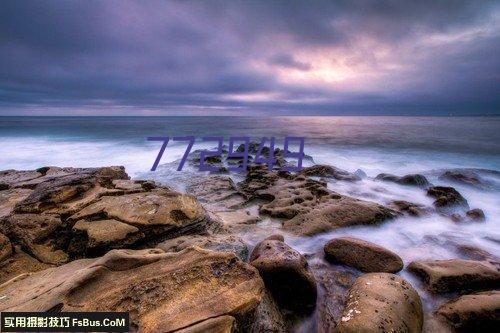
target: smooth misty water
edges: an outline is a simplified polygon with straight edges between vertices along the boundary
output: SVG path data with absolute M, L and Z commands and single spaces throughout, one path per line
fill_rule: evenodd
M 431 170 L 446 168 L 483 168 L 500 170 L 500 117 L 465 118 L 433 117 L 287 117 L 266 118 L 220 117 L 97 117 L 75 118 L 39 117 L 1 117 L 0 122 L 0 169 L 32 169 L 47 165 L 87 167 L 91 166 L 124 165 L 131 176 L 153 178 L 182 189 L 181 181 L 186 175 L 169 168 L 152 173 L 148 172 L 157 154 L 160 144 L 146 141 L 146 136 L 224 136 L 227 140 L 228 136 L 276 137 L 280 148 L 284 136 L 302 136 L 306 138 L 305 151 L 318 163 L 330 164 L 351 171 L 362 169 L 372 178 L 382 171 L 399 175 L 423 171 L 433 184 L 443 184 Z M 483 209 L 487 218 L 485 223 L 458 224 L 435 214 L 421 218 L 403 217 L 376 227 L 358 227 L 338 230 L 311 237 L 296 237 L 285 234 L 287 243 L 304 253 L 320 253 L 325 242 L 334 236 L 349 235 L 365 239 L 389 248 L 399 254 L 406 264 L 417 259 L 444 259 L 461 257 L 455 246 L 462 244 L 476 246 L 496 255 L 500 255 L 500 191 L 485 191 L 454 185 L 464 195 L 471 207 Z M 369 178 L 357 183 L 337 182 L 329 183 L 329 187 L 341 193 L 385 204 L 392 200 L 404 200 L 429 205 L 433 202 L 421 189 L 374 181 Z M 258 225 L 259 230 L 241 234 L 250 244 L 255 244 L 271 232 L 281 232 L 278 221 L 266 219 Z M 427 313 L 442 300 L 426 293 L 414 277 L 404 271 L 400 275 L 410 280 L 422 296 Z M 184 152 L 185 144 L 169 144 L 161 163 L 171 162 L 180 158 Z M 196 143 L 193 149 L 214 147 L 214 143 Z

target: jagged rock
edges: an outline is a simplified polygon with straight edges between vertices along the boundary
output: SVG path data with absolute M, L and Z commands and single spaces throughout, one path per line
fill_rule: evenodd
M 68 256 L 66 252 L 62 250 L 66 242 L 65 225 L 57 214 L 14 214 L 4 219 L 0 230 L 7 235 L 25 251 L 40 261 L 47 264 L 59 265 L 68 261 Z
M 248 174 L 246 180 L 239 184 L 240 188 L 252 198 L 262 199 L 268 201 L 260 207 L 260 213 L 274 217 L 287 219 L 283 222 L 284 229 L 300 235 L 310 235 L 331 230 L 340 227 L 363 224 L 375 224 L 397 216 L 397 212 L 393 210 L 371 202 L 356 199 L 338 194 L 328 189 L 325 183 L 307 178 L 302 175 L 293 175 L 286 173 L 272 173 L 262 169 L 252 169 Z
M 4 184 L 10 188 L 29 188 L 29 185 L 25 185 L 30 181 L 43 176 L 42 173 L 35 170 L 27 171 L 5 170 L 0 172 L 0 183 Z
M 223 316 L 232 316 L 237 320 L 236 324 L 241 330 L 245 330 L 245 324 L 255 315 L 255 311 L 264 294 L 264 285 L 256 269 L 240 261 L 232 254 L 208 251 L 197 248 L 190 248 L 178 253 L 164 253 L 160 250 L 112 250 L 101 258 L 76 260 L 62 266 L 45 270 L 16 280 L 0 286 L 0 294 L 5 297 L 0 304 L 0 311 L 47 311 L 56 307 L 61 311 L 121 311 L 130 313 L 131 330 L 143 332 L 169 332 L 193 326 L 207 320 Z
M 435 186 L 427 189 L 427 195 L 428 195 L 436 199 L 434 202 L 434 205 L 438 211 L 445 213 L 449 212 L 455 208 L 462 208 L 468 210 L 469 208 L 467 201 L 458 191 L 451 187 Z
M 15 247 L 14 251 L 9 257 L 2 261 L 0 261 L 0 286 L 7 281 L 20 277 L 22 277 L 27 274 L 43 270 L 54 266 L 43 263 L 39 261 L 22 251 L 19 247 Z
M 73 233 L 71 242 L 68 249 L 71 253 L 81 255 L 88 254 L 92 255 L 112 249 L 123 248 L 133 244 L 144 238 L 144 234 L 137 227 L 112 219 L 90 221 L 80 220 L 75 223 L 73 227 Z
M 226 315 L 208 319 L 201 322 L 185 328 L 175 331 L 175 333 L 231 333 L 235 332 L 236 328 L 236 321 L 234 317 Z
M 12 253 L 12 246 L 9 240 L 4 234 L 0 233 L 0 262 L 1 262 L 9 257 Z
M 32 192 L 32 190 L 19 188 L 14 188 L 16 189 L 11 189 L 0 191 L 0 220 L 3 218 L 12 214 L 14 210 L 15 205 L 23 200 L 29 196 Z
M 409 264 L 408 269 L 421 278 L 429 291 L 439 293 L 466 290 L 471 290 L 495 288 L 500 285 L 500 273 L 497 267 L 486 261 L 480 261 L 455 259 L 443 260 L 416 261 Z
M 430 214 L 431 210 L 431 209 L 422 205 L 417 204 L 409 202 L 402 200 L 396 200 L 391 202 L 388 206 L 388 207 L 393 209 L 401 213 L 405 213 L 411 216 L 424 216 Z
M 213 235 L 187 235 L 167 240 L 157 245 L 157 247 L 167 252 L 178 252 L 183 250 L 188 247 L 195 245 L 202 248 L 213 251 L 233 253 L 242 260 L 246 261 L 248 254 L 248 245 L 239 237 L 234 235 L 220 234 Z
M 207 216 L 207 213 L 194 197 L 176 192 L 163 188 L 158 188 L 148 192 L 143 192 L 118 196 L 110 196 L 102 197 L 99 201 L 88 206 L 73 215 L 69 217 L 69 221 L 107 219 L 113 219 L 136 227 L 147 236 L 150 235 L 164 235 L 168 234 L 172 237 L 178 235 L 189 232 L 200 231 L 205 231 L 210 227 L 211 221 Z
M 370 242 L 355 238 L 349 237 L 339 237 L 331 240 L 325 244 L 324 249 L 326 259 L 332 262 L 345 264 L 365 272 L 380 272 L 395 273 L 399 271 L 403 268 L 403 261 L 397 254 L 378 245 Z
M 237 207 L 247 200 L 237 189 L 231 178 L 223 176 L 213 175 L 214 176 L 203 177 L 199 177 L 192 179 L 186 189 L 188 193 L 193 195 L 209 209 L 217 211 L 225 211 Z
M 493 332 L 497 330 L 500 319 L 500 290 L 482 292 L 468 295 L 463 295 L 440 306 L 436 314 L 442 318 L 452 327 L 458 331 L 463 332 Z
M 377 175 L 375 179 L 377 180 L 393 182 L 401 185 L 405 185 L 422 187 L 426 187 L 430 185 L 430 184 L 426 177 L 422 175 L 418 174 L 414 174 L 406 175 L 402 177 L 397 176 L 390 174 L 382 173 Z
M 397 332 L 420 333 L 422 329 L 423 319 L 422 304 L 419 296 L 409 283 L 397 275 L 386 273 L 369 273 L 358 278 L 350 289 L 347 303 L 340 322 L 337 328 L 339 333 L 378 332 Z
M 307 176 L 312 176 L 329 178 L 333 178 L 337 180 L 352 181 L 358 181 L 362 178 L 354 174 L 341 169 L 337 168 L 333 166 L 325 165 L 313 165 L 315 166 L 306 167 L 302 169 L 300 173 Z
M 308 267 L 307 259 L 299 253 L 280 240 L 274 238 L 270 239 L 266 239 L 256 245 L 250 256 L 250 264 L 258 269 L 266 285 L 279 305 L 284 308 L 293 310 L 299 313 L 309 313 L 314 307 L 317 295 L 316 284 L 314 277 Z
M 466 216 L 471 220 L 476 221 L 483 221 L 485 220 L 485 216 L 484 212 L 480 209 L 476 209 L 473 209 L 466 212 Z
M 129 179 L 123 167 L 106 167 L 102 168 L 72 169 L 68 172 L 51 176 L 44 181 L 39 183 L 33 188 L 33 192 L 26 198 L 16 204 L 15 210 L 19 213 L 38 213 L 52 209 L 60 209 L 59 205 L 74 200 L 78 201 L 83 199 L 84 205 L 95 198 L 91 194 L 91 199 L 86 199 L 86 192 L 98 192 L 97 197 L 107 191 L 103 188 L 112 187 L 112 181 L 116 179 Z
M 238 209 L 240 210 L 227 211 L 217 212 L 217 214 L 225 224 L 230 225 L 245 224 L 249 225 L 254 224 L 262 220 L 258 213 L 247 209 Z

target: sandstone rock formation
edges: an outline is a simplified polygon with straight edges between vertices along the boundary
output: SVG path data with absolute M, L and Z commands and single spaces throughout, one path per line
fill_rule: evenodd
M 467 210 L 470 208 L 467 201 L 458 191 L 451 187 L 435 186 L 427 189 L 427 195 L 428 195 L 436 199 L 434 202 L 434 205 L 438 211 L 445 213 L 449 212 L 456 208 L 459 208 Z
M 168 254 L 160 250 L 112 250 L 101 258 L 76 260 L 62 266 L 45 270 L 10 282 L 0 286 L 0 294 L 4 296 L 0 302 L 0 311 L 47 311 L 56 308 L 61 311 L 126 311 L 130 313 L 132 329 L 143 332 L 174 331 L 200 324 L 207 320 L 220 320 L 228 325 L 217 324 L 223 327 L 231 326 L 226 316 L 233 317 L 241 331 L 254 315 L 264 293 L 264 285 L 256 269 L 244 263 L 231 254 L 208 251 L 197 248 L 190 248 L 178 253 Z M 210 328 L 214 323 L 204 322 Z
M 409 283 L 397 275 L 386 273 L 369 273 L 358 278 L 350 289 L 347 303 L 342 316 L 341 321 L 338 326 L 338 332 L 343 333 L 378 332 L 399 332 L 420 333 L 422 329 L 423 316 L 421 300 L 417 293 Z
M 407 175 L 400 177 L 390 174 L 384 173 L 380 173 L 382 174 L 377 175 L 375 179 L 377 180 L 393 182 L 402 185 L 416 186 L 424 188 L 431 185 L 425 176 L 418 174 L 413 174 Z
M 410 263 L 408 269 L 421 278 L 429 291 L 438 293 L 465 290 L 475 290 L 495 288 L 500 286 L 500 273 L 497 267 L 486 261 L 480 261 L 455 259 L 449 260 L 439 260 L 417 261 Z
M 332 262 L 344 264 L 355 268 L 365 272 L 380 272 L 395 273 L 399 271 L 403 268 L 403 261 L 397 254 L 378 245 L 370 242 L 355 238 L 349 237 L 339 237 L 331 240 L 325 244 L 324 249 L 326 259 Z

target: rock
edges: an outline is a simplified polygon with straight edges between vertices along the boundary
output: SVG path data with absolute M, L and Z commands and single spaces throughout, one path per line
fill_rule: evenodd
M 273 298 L 268 291 L 266 291 L 259 306 L 257 307 L 256 314 L 253 320 L 253 323 L 250 330 L 253 333 L 285 333 L 290 331 L 286 328 L 286 323 L 284 317 L 279 308 L 275 302 Z
M 478 260 L 482 261 L 489 260 L 494 261 L 498 261 L 498 258 L 493 255 L 487 251 L 482 249 L 475 246 L 463 244 L 457 244 L 457 249 L 459 253 L 466 257 L 466 259 Z
M 440 306 L 436 314 L 442 318 L 452 327 L 458 331 L 463 332 L 493 332 L 497 330 L 500 319 L 500 290 L 482 292 L 468 295 L 463 295 Z
M 408 267 L 409 270 L 421 278 L 429 291 L 437 293 L 458 291 L 465 290 L 471 290 L 495 288 L 500 285 L 500 274 L 498 269 L 493 265 L 486 261 L 480 261 L 457 259 L 443 260 L 416 261 L 411 263 Z
M 468 210 L 469 208 L 467 201 L 458 191 L 451 187 L 435 186 L 427 189 L 427 195 L 428 195 L 436 199 L 434 202 L 434 205 L 439 212 L 447 213 L 451 211 L 455 208 L 462 208 Z
M 419 296 L 409 283 L 397 275 L 386 273 L 371 273 L 360 276 L 349 290 L 349 297 L 340 322 L 337 328 L 339 333 L 376 332 L 399 332 L 420 333 L 422 329 L 423 319 L 422 304 Z
M 200 177 L 192 179 L 186 189 L 188 193 L 193 195 L 209 209 L 216 211 L 227 211 L 239 206 L 247 200 L 237 189 L 234 183 L 230 177 L 214 175 L 216 176 Z
M 123 248 L 133 244 L 144 238 L 144 234 L 137 227 L 112 219 L 89 221 L 81 220 L 77 221 L 73 227 L 73 237 L 69 246 L 71 253 L 75 254 L 77 253 L 81 255 L 87 254 L 92 256 L 100 253 L 104 253 L 111 249 Z
M 93 200 L 107 192 L 105 187 L 111 187 L 113 179 L 124 179 L 129 178 L 122 167 L 107 167 L 103 168 L 71 169 L 71 172 L 67 173 L 52 175 L 43 181 L 39 183 L 33 188 L 33 192 L 25 199 L 17 204 L 15 210 L 19 213 L 38 213 L 52 209 L 61 209 L 60 205 L 69 201 L 83 199 L 83 205 Z M 86 197 L 90 194 L 90 198 Z
M 402 200 L 396 200 L 391 202 L 388 206 L 388 207 L 397 211 L 401 213 L 405 213 L 411 216 L 415 216 L 417 217 L 424 216 L 430 214 L 431 210 L 431 209 L 422 205 L 417 204 L 409 202 Z
M 110 196 L 102 197 L 99 201 L 84 208 L 75 214 L 69 217 L 69 221 L 88 220 L 99 220 L 113 219 L 136 227 L 148 237 L 151 236 L 166 235 L 170 238 L 185 233 L 199 231 L 206 231 L 210 226 L 211 220 L 207 218 L 207 213 L 194 197 L 163 188 L 158 188 L 148 192 L 135 193 L 118 196 Z
M 316 284 L 314 277 L 308 267 L 307 260 L 301 254 L 290 247 L 282 241 L 274 237 L 271 239 L 266 239 L 256 245 L 251 254 L 250 259 L 250 264 L 258 269 L 266 285 L 279 305 L 283 308 L 292 310 L 298 313 L 310 313 L 314 307 L 317 295 Z
M 0 294 L 5 296 L 0 305 L 0 311 L 47 311 L 56 307 L 60 311 L 121 311 L 130 313 L 131 330 L 143 332 L 170 332 L 197 325 L 207 320 L 224 316 L 234 317 L 239 328 L 244 331 L 246 323 L 253 317 L 264 292 L 264 285 L 256 269 L 240 261 L 232 254 L 208 251 L 197 248 L 190 248 L 178 253 L 164 253 L 160 250 L 112 250 L 101 258 L 76 260 L 62 266 L 45 270 L 0 286 Z
M 113 185 L 115 189 L 123 190 L 126 193 L 133 193 L 145 191 L 144 190 L 142 183 L 140 182 L 135 181 L 126 179 L 117 179 L 112 181 Z
M 226 315 L 221 316 L 205 320 L 200 323 L 190 326 L 186 328 L 175 331 L 177 333 L 233 333 L 236 329 L 236 321 L 234 317 Z
M 476 209 L 473 209 L 466 212 L 466 216 L 470 219 L 474 221 L 483 221 L 485 220 L 485 216 L 484 212 L 480 209 Z
M 310 267 L 316 279 L 318 287 L 318 298 L 314 317 L 312 319 L 314 325 L 305 331 L 314 331 L 318 333 L 324 333 L 335 332 L 335 329 L 341 320 L 342 314 L 347 298 L 349 289 L 359 275 L 359 272 L 349 267 L 330 265 L 321 258 L 312 258 Z
M 205 249 L 214 251 L 232 253 L 245 262 L 248 256 L 248 245 L 239 237 L 234 235 L 220 234 L 213 235 L 188 235 L 166 240 L 156 246 L 166 252 L 178 252 L 194 245 Z
M 401 185 L 417 186 L 423 188 L 429 186 L 430 184 L 426 177 L 422 175 L 418 174 L 412 174 L 401 177 L 396 176 L 391 174 L 382 173 L 377 175 L 375 179 L 377 180 L 386 181 L 397 183 Z
M 398 255 L 393 252 L 373 243 L 359 239 L 350 237 L 335 238 L 326 243 L 324 247 L 325 258 L 331 262 L 340 263 L 350 266 L 365 272 L 380 272 L 395 273 L 399 271 L 403 268 L 403 261 Z
M 491 183 L 481 177 L 478 172 L 472 169 L 456 169 L 452 170 L 448 170 L 443 173 L 439 177 L 439 179 L 455 183 L 472 187 L 480 189 L 490 189 L 493 187 Z
M 357 169 L 354 173 L 354 175 L 361 179 L 363 179 L 367 178 L 367 174 L 362 170 L 361 169 Z
M 29 196 L 32 192 L 32 190 L 19 188 L 11 189 L 0 191 L 0 220 L 3 218 L 12 214 L 14 210 L 15 205 L 23 200 Z
M 239 210 L 225 211 L 221 211 L 216 213 L 226 225 L 231 225 L 244 224 L 251 225 L 261 221 L 261 217 L 259 216 L 258 211 L 254 211 L 246 209 L 237 209 Z
M 1 262 L 8 258 L 12 253 L 12 246 L 9 240 L 6 236 L 1 233 L 0 234 L 0 262 Z
M 25 183 L 37 178 L 38 178 L 44 175 L 36 170 L 28 171 L 5 170 L 0 172 L 0 183 L 4 184 L 3 188 L 4 187 L 13 188 L 27 188 L 30 186 L 25 185 Z
M 300 173 L 306 176 L 312 176 L 329 178 L 333 178 L 337 180 L 352 181 L 358 181 L 362 178 L 356 175 L 335 167 L 327 165 L 313 165 L 315 166 L 306 167 L 302 169 Z
M 67 241 L 66 225 L 62 221 L 59 215 L 53 214 L 14 214 L 4 219 L 0 230 L 7 235 L 14 242 L 21 245 L 22 249 L 40 261 L 47 264 L 59 265 L 67 262 L 69 258 L 67 253 L 61 249 Z
M 341 227 L 363 224 L 375 224 L 397 216 L 397 212 L 393 210 L 371 202 L 356 199 L 341 195 L 328 189 L 325 183 L 307 178 L 302 175 L 293 175 L 286 173 L 271 173 L 265 170 L 256 168 L 250 170 L 245 181 L 238 184 L 242 192 L 246 193 L 250 199 L 257 199 L 269 201 L 260 207 L 260 213 L 283 219 L 283 228 L 299 235 L 311 235 Z
M 49 268 L 53 266 L 41 262 L 32 257 L 24 252 L 18 247 L 16 247 L 12 254 L 4 260 L 0 262 L 0 285 L 12 279 Z

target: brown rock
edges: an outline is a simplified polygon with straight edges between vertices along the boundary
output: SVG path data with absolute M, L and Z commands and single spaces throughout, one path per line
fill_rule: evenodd
M 438 293 L 443 292 L 448 292 L 464 290 L 473 290 L 494 288 L 500 286 L 500 274 L 497 268 L 487 261 L 480 261 L 455 259 L 443 260 L 416 261 L 411 263 L 408 267 L 409 270 L 421 278 L 429 291 Z
M 12 253 L 12 246 L 9 240 L 6 236 L 1 233 L 0 234 L 0 262 L 1 262 L 8 258 Z
M 190 194 L 194 195 L 199 200 L 206 205 L 207 209 L 218 211 L 226 211 L 240 206 L 246 199 L 237 189 L 234 183 L 230 177 L 215 175 L 205 177 L 197 177 L 190 180 L 186 190 Z
M 306 258 L 283 242 L 275 239 L 269 239 L 263 241 L 256 245 L 250 256 L 250 264 L 258 269 L 267 287 L 271 292 L 279 305 L 284 308 L 293 310 L 300 313 L 308 313 L 313 309 L 315 304 L 317 295 L 316 284 L 314 277 L 309 269 Z
M 289 332 L 286 325 L 284 317 L 274 300 L 270 293 L 266 290 L 261 302 L 257 308 L 256 312 L 251 329 L 251 333 L 284 333 Z
M 167 252 L 178 252 L 195 245 L 202 248 L 209 250 L 221 252 L 233 253 L 242 260 L 246 261 L 248 254 L 248 245 L 239 237 L 234 235 L 220 234 L 216 234 L 214 235 L 186 235 L 167 240 L 157 245 L 157 247 Z
M 430 185 L 430 184 L 426 177 L 422 175 L 418 174 L 412 174 L 401 177 L 396 176 L 391 174 L 382 173 L 377 175 L 375 179 L 377 180 L 393 182 L 401 185 L 405 185 L 422 187 L 426 187 Z
M 397 275 L 386 273 L 370 273 L 360 276 L 350 289 L 348 300 L 338 327 L 338 332 L 342 333 L 379 332 L 397 332 L 420 333 L 422 329 L 423 317 L 422 306 L 420 298 L 417 293 L 409 283 Z
M 15 248 L 14 253 L 4 260 L 0 262 L 0 285 L 8 281 L 17 277 L 26 275 L 26 274 L 39 271 L 44 270 L 53 266 L 41 262 L 37 260 L 29 255 L 25 253 L 19 248 Z
M 14 210 L 15 205 L 23 200 L 29 196 L 33 191 L 28 189 L 16 188 L 18 189 L 11 189 L 0 191 L 0 220 L 3 218 L 12 214 Z
M 474 221 L 483 221 L 485 220 L 485 216 L 484 212 L 480 209 L 476 209 L 473 209 L 466 212 L 466 216 L 470 219 Z
M 500 291 L 496 290 L 461 296 L 440 306 L 436 313 L 441 317 L 452 327 L 458 331 L 465 332 L 493 332 L 497 330 L 500 319 Z
M 480 176 L 476 170 L 470 169 L 456 169 L 454 170 L 450 170 L 446 171 L 439 176 L 439 179 L 448 181 L 463 185 L 465 185 L 481 189 L 490 189 L 494 186 Z M 488 173 L 488 170 L 477 170 L 482 171 Z
M 306 167 L 302 169 L 300 173 L 307 176 L 312 176 L 329 178 L 333 178 L 337 180 L 350 181 L 358 181 L 362 178 L 354 174 L 338 168 L 332 166 L 326 165 L 313 165 L 315 166 Z
M 247 193 L 249 197 L 270 201 L 260 207 L 260 213 L 279 218 L 284 218 L 283 228 L 300 235 L 311 235 L 341 227 L 363 224 L 375 224 L 397 216 L 397 212 L 393 210 L 368 201 L 359 200 L 338 194 L 328 189 L 325 183 L 309 179 L 302 175 L 295 176 L 287 173 L 271 173 L 262 169 L 252 169 L 248 174 L 246 180 L 239 184 L 243 192 Z
M 330 261 L 351 266 L 364 272 L 380 272 L 395 273 L 399 271 L 403 268 L 403 261 L 398 255 L 393 252 L 373 243 L 359 239 L 350 237 L 335 238 L 326 243 L 324 247 L 325 258 Z
M 236 328 L 236 321 L 234 317 L 226 315 L 221 316 L 205 320 L 200 323 L 190 326 L 186 328 L 175 331 L 177 333 L 233 333 Z
M 120 196 L 109 196 L 103 197 L 97 202 L 86 207 L 69 218 L 70 221 L 104 219 L 114 219 L 139 228 L 143 233 L 164 234 L 168 234 L 172 237 L 190 231 L 204 231 L 208 227 L 209 221 L 207 217 L 207 213 L 194 197 L 186 195 L 162 188 L 158 188 L 151 191 L 124 195 Z
M 109 219 L 107 220 L 88 221 L 82 220 L 77 221 L 73 227 L 73 236 L 70 246 L 70 252 L 74 253 L 93 254 L 106 251 L 110 249 L 122 248 L 133 244 L 145 236 L 137 227 L 115 220 Z
M 244 263 L 231 254 L 208 251 L 197 248 L 191 248 L 175 254 L 167 254 L 158 249 L 137 251 L 127 250 L 112 250 L 99 259 L 87 259 L 77 260 L 56 268 L 49 269 L 0 286 L 0 292 L 5 298 L 0 304 L 0 311 L 47 311 L 57 306 L 60 311 L 125 311 L 130 313 L 131 329 L 143 332 L 174 331 L 193 326 L 209 319 L 225 316 L 235 317 L 237 326 L 244 330 L 244 324 L 255 315 L 255 311 L 263 295 L 264 285 L 256 269 Z
M 20 244 L 23 249 L 38 260 L 47 264 L 59 265 L 68 261 L 68 255 L 62 249 L 66 242 L 65 225 L 57 214 L 13 214 L 5 219 L 0 228 L 4 233 L 10 237 L 13 242 Z
M 432 211 L 429 208 L 422 205 L 417 204 L 402 200 L 396 200 L 391 202 L 388 206 L 388 207 L 397 211 L 401 213 L 405 213 L 411 216 L 416 216 L 418 217 L 427 215 Z
M 436 199 L 434 202 L 434 205 L 438 211 L 445 213 L 449 212 L 454 208 L 458 208 L 469 209 L 467 201 L 458 191 L 451 187 L 435 186 L 427 189 L 427 195 L 428 195 Z

